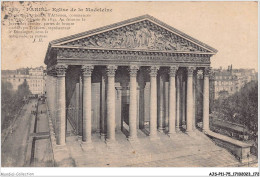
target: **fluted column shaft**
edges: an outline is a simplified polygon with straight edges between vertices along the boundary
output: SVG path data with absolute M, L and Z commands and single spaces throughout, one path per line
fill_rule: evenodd
M 150 138 L 152 138 L 152 139 L 157 137 L 157 78 L 156 78 L 159 67 L 157 66 L 151 66 L 150 71 Z
M 65 84 L 65 74 L 67 67 L 66 65 L 57 65 L 55 69 L 56 69 L 57 77 L 57 108 L 56 106 L 57 114 L 57 144 L 60 145 L 65 145 L 66 133 L 66 105 Z
M 83 123 L 82 127 L 83 127 L 82 141 L 84 142 L 91 143 L 91 111 L 92 107 L 91 102 L 91 74 L 94 67 L 91 65 L 85 65 L 83 66 L 82 67 L 83 85 Z
M 210 68 L 208 67 L 207 66 L 204 70 L 204 78 L 203 95 L 203 130 L 205 131 L 209 130 L 209 76 Z
M 52 110 L 53 108 L 52 112 L 54 128 L 54 132 L 57 133 L 57 128 L 58 130 L 57 123 L 57 115 L 56 117 L 57 113 L 57 92 L 58 94 L 57 89 L 58 89 L 57 84 L 57 77 L 54 77 L 53 75 L 52 80 L 52 95 L 51 93 L 52 101 Z
M 181 116 L 180 112 L 181 106 L 180 107 L 181 103 L 181 102 L 180 98 L 181 100 L 180 91 L 181 90 L 180 83 L 180 79 L 178 75 L 177 77 L 177 98 L 176 113 L 176 130 L 177 132 L 180 131 L 180 124 L 181 120 L 180 122 L 181 119 L 180 114 Z
M 106 135 L 106 74 L 103 70 L 101 73 L 101 86 L 100 91 L 101 89 L 100 94 L 100 105 L 101 103 L 100 110 L 100 117 L 101 135 L 101 139 L 104 140 Z
M 137 72 L 139 68 L 138 66 L 133 65 L 131 66 L 130 67 L 130 97 L 129 114 L 129 131 L 130 137 L 129 135 L 129 140 L 135 140 L 137 137 L 137 121 L 136 123 L 137 115 L 137 84 L 136 80 Z
M 196 98 L 197 100 L 196 96 L 196 92 L 197 88 L 196 90 L 197 80 L 197 70 L 194 71 L 193 80 L 193 117 L 194 115 L 193 119 L 193 123 L 192 126 L 195 131 L 196 128 Z
M 175 130 L 176 124 L 176 93 L 175 78 L 178 67 L 174 66 L 172 66 L 170 67 L 169 78 L 169 110 L 169 130 L 168 134 L 170 135 L 175 133 L 177 131 Z
M 145 102 L 144 103 L 145 99 L 144 92 L 146 82 L 145 81 L 144 74 L 142 70 L 140 70 L 139 75 L 140 76 L 139 79 L 139 86 L 140 90 L 139 97 L 139 129 L 143 129 L 144 127 L 144 122 L 145 110 L 144 106 Z
M 187 127 L 186 131 L 189 132 L 193 130 L 192 126 L 193 122 L 193 117 L 194 119 L 193 112 L 193 72 L 195 68 L 194 67 L 190 67 L 186 69 L 188 70 L 187 84 L 187 109 L 186 107 L 187 114 L 187 122 L 186 120 Z
M 165 105 L 164 100 L 165 102 L 164 95 L 164 76 L 162 72 L 159 77 L 157 78 L 159 78 L 158 83 L 158 88 L 157 93 L 158 97 L 156 97 L 160 100 L 157 100 L 158 106 L 158 130 L 159 132 L 163 132 L 164 128 L 163 126 L 165 118 L 164 109 L 164 103 Z
M 107 65 L 107 75 L 108 79 L 107 88 L 107 139 L 105 140 L 110 141 L 115 141 L 115 72 L 117 68 L 117 67 L 113 65 L 109 65 L 108 67 Z

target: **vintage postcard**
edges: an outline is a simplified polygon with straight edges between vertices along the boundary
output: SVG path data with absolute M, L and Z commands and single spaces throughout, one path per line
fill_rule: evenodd
M 231 172 L 224 170 L 223 175 L 259 176 L 258 168 L 258 2 L 249 1 L 239 2 L 208 2 L 202 1 L 186 2 L 123 2 L 51 1 L 47 2 L 37 1 L 2 1 L 1 6 L 1 117 L 1 166 L 5 171 L 1 175 L 10 175 L 7 167 L 242 167 L 251 167 L 249 172 Z M 221 175 L 216 169 L 203 174 L 211 176 Z M 172 170 L 169 175 L 176 175 Z M 31 173 L 21 175 L 37 175 Z

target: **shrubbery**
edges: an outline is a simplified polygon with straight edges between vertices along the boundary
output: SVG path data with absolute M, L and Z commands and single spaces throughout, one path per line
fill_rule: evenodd
M 246 126 L 249 130 L 255 132 L 255 134 L 258 130 L 258 82 L 256 81 L 252 81 L 248 83 L 243 87 L 242 87 L 240 91 L 228 97 L 221 97 L 217 100 L 215 101 L 214 106 L 214 111 L 220 113 L 221 113 L 222 117 L 217 117 L 220 118 L 225 119 L 229 121 L 238 123 Z

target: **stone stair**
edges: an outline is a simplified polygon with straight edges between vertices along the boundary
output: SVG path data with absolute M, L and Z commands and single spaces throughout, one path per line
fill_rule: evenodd
M 93 148 L 88 150 L 83 150 L 80 145 L 81 141 L 77 141 L 77 137 L 67 137 L 67 143 L 68 153 L 75 166 L 84 167 L 86 166 L 91 167 L 161 167 L 212 167 L 239 166 L 239 161 L 226 150 L 215 145 L 215 143 L 202 133 L 196 130 L 193 134 L 178 133 L 172 138 L 163 133 L 158 133 L 159 141 L 151 141 L 142 131 L 138 131 L 138 142 L 134 143 L 127 141 L 126 136 L 122 133 L 116 133 L 116 139 L 117 141 L 116 146 L 108 147 L 105 142 L 101 141 L 98 134 L 93 134 Z

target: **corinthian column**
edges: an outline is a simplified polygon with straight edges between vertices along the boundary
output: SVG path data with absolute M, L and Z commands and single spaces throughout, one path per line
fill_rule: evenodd
M 190 132 L 194 129 L 192 127 L 194 115 L 193 117 L 193 72 L 195 69 L 195 67 L 188 67 L 187 70 L 188 70 L 187 85 L 187 110 L 186 108 L 187 114 L 187 122 L 186 120 L 187 127 L 186 132 Z
M 84 142 L 91 143 L 91 105 L 91 74 L 94 67 L 91 65 L 83 65 L 82 67 L 83 85 L 83 128 L 82 141 Z
M 101 73 L 101 77 L 100 92 L 100 121 L 101 131 L 100 136 L 102 140 L 105 140 L 106 134 L 106 127 L 107 129 L 106 124 L 106 79 L 107 79 L 105 70 L 103 70 L 99 73 Z
M 164 86 L 165 82 L 164 84 L 165 78 L 163 77 L 165 77 L 164 73 L 161 73 L 158 78 L 158 85 L 157 90 L 158 88 L 157 93 L 158 97 L 156 97 L 160 100 L 157 101 L 158 105 L 157 104 L 158 108 L 158 130 L 159 132 L 163 132 L 164 128 L 165 120 L 165 113 L 164 115 L 165 110 L 164 105 L 165 105 L 164 90 Z
M 117 68 L 117 66 L 112 65 L 108 65 L 107 68 L 107 75 L 108 79 L 107 88 L 107 137 L 106 141 L 109 142 L 114 142 L 115 140 L 115 72 Z
M 57 136 L 57 145 L 65 145 L 66 125 L 66 105 L 65 84 L 65 74 L 67 67 L 67 65 L 57 65 L 55 68 L 57 76 L 57 108 L 56 106 L 57 114 Z
M 169 110 L 169 133 L 168 131 L 169 136 L 170 136 L 175 133 L 176 133 L 175 127 L 176 125 L 176 93 L 175 78 L 178 67 L 176 66 L 172 66 L 170 67 L 169 78 Z
M 157 78 L 156 78 L 159 67 L 157 66 L 151 66 L 150 69 L 150 138 L 152 139 L 156 139 L 157 137 Z
M 180 132 L 180 127 L 181 119 L 180 115 L 181 116 L 180 110 L 181 108 L 180 104 L 181 106 L 181 94 L 180 96 L 181 91 L 180 80 L 179 74 L 178 73 L 176 80 L 177 78 L 177 85 L 176 83 L 177 87 L 177 92 L 176 94 L 177 96 L 176 100 L 177 98 L 176 113 L 176 132 Z
M 209 129 L 209 77 L 210 69 L 209 67 L 205 67 L 204 70 L 204 78 L 203 95 L 203 131 L 208 131 Z
M 196 96 L 196 92 L 197 88 L 196 89 L 197 81 L 197 70 L 194 71 L 193 80 L 193 117 L 194 115 L 193 120 L 193 124 L 192 126 L 195 131 L 196 127 L 196 108 L 197 110 L 196 105 L 196 98 L 197 100 Z
M 135 141 L 137 138 L 137 121 L 136 123 L 137 115 L 137 84 L 136 80 L 137 72 L 139 68 L 138 66 L 132 65 L 130 67 L 130 98 L 129 115 L 129 134 L 130 132 L 129 139 L 131 141 Z

